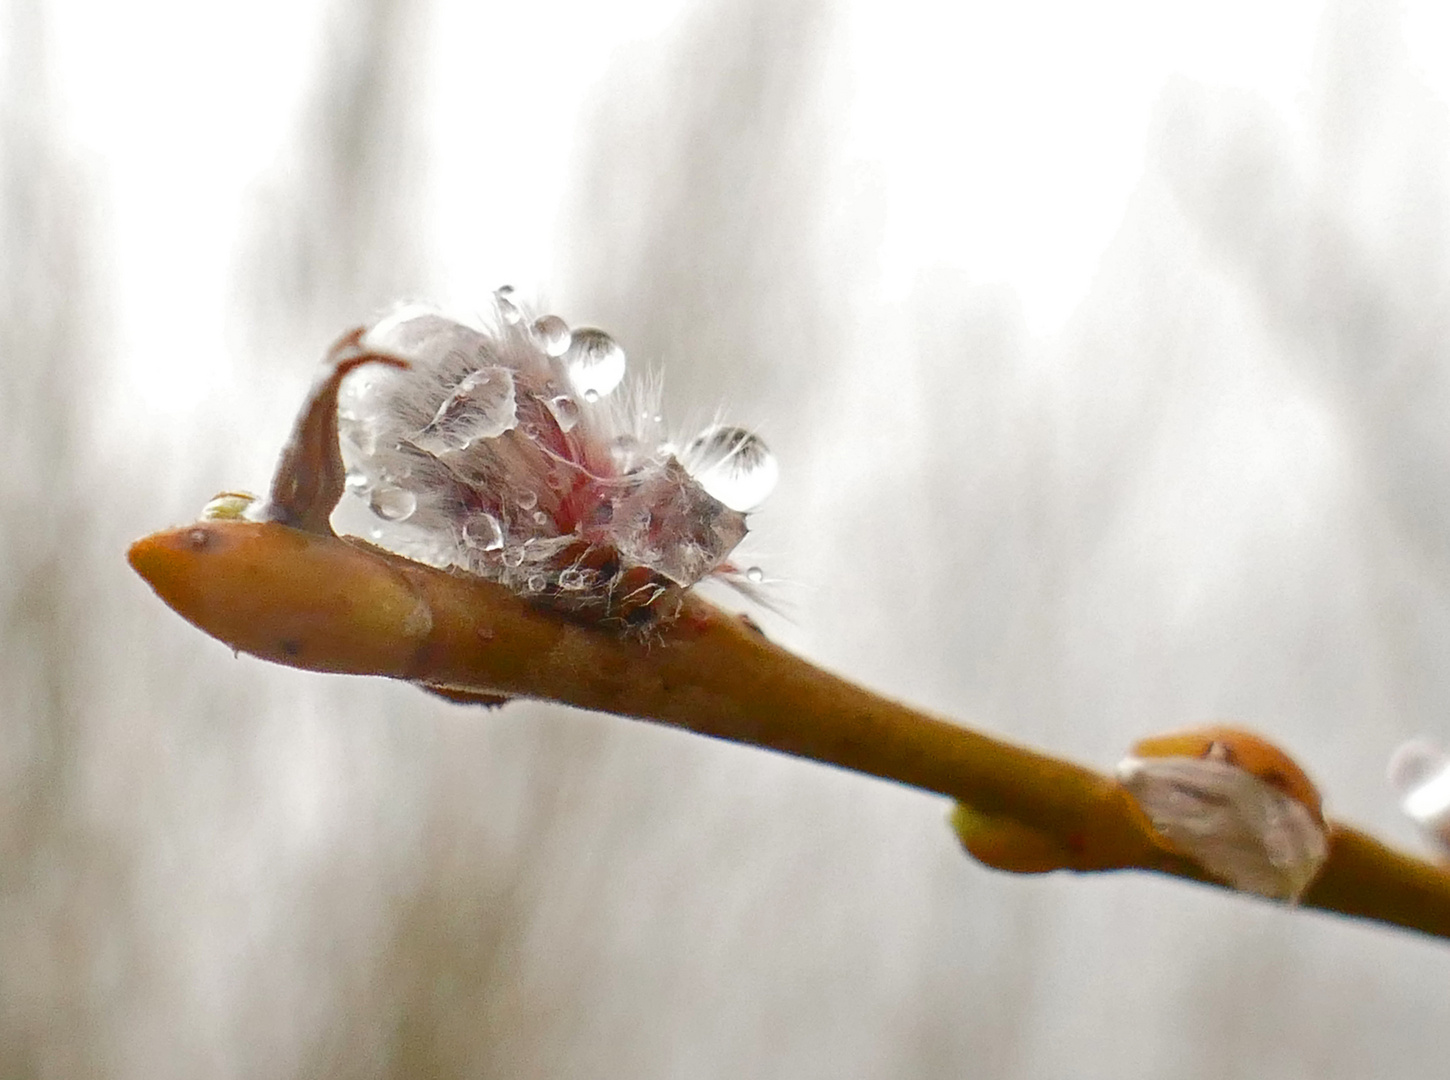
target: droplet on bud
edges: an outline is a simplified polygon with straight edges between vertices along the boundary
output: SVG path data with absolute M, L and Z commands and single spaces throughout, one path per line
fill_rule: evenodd
M 475 514 L 467 520 L 462 529 L 464 541 L 472 547 L 487 551 L 495 551 L 503 548 L 504 540 L 502 530 L 498 520 L 492 515 L 485 512 Z
M 373 478 L 370 474 L 359 469 L 353 469 L 346 472 L 344 485 L 347 492 L 357 497 L 366 497 L 370 491 L 373 484 Z
M 389 521 L 400 522 L 407 520 L 415 511 L 417 504 L 416 495 L 410 491 L 392 484 L 382 484 L 375 487 L 372 491 L 369 504 L 371 509 L 377 516 Z
M 204 506 L 200 516 L 201 520 L 237 520 L 245 518 L 247 511 L 256 501 L 256 497 L 248 493 L 238 492 L 224 492 L 217 495 Z
M 516 325 L 522 320 L 522 313 L 514 298 L 515 290 L 511 285 L 503 285 L 494 291 L 495 302 L 501 318 L 509 325 Z
M 495 437 L 518 426 L 517 406 L 513 373 L 504 367 L 487 367 L 466 375 L 439 407 L 434 417 L 412 440 L 415 445 L 435 455 L 465 449 L 475 441 Z
M 690 473 L 710 495 L 731 509 L 746 513 L 758 506 L 772 491 L 778 479 L 779 469 L 777 461 L 764 442 L 753 433 L 741 428 L 716 425 L 701 433 L 687 445 L 680 459 Z
M 751 566 L 746 570 L 745 574 L 748 581 L 758 584 L 764 581 L 764 572 L 760 566 Z
M 579 406 L 573 397 L 566 395 L 559 395 L 547 400 L 546 404 L 557 423 L 561 431 L 567 433 L 575 427 L 580 417 Z
M 564 357 L 570 380 L 577 392 L 592 402 L 614 390 L 623 379 L 627 363 L 625 352 L 606 332 L 592 328 L 580 328 L 572 332 L 571 340 Z
M 557 315 L 543 315 L 533 323 L 532 329 L 541 349 L 550 357 L 561 357 L 568 351 L 572 342 L 572 333 L 566 322 Z

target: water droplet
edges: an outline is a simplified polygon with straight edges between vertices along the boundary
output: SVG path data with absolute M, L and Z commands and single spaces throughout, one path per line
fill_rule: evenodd
M 372 491 L 369 504 L 372 511 L 378 516 L 389 521 L 399 522 L 407 520 L 416 511 L 417 497 L 412 491 L 387 483 L 376 486 Z
M 572 340 L 572 333 L 566 322 L 557 315 L 544 315 L 535 321 L 532 328 L 539 345 L 549 357 L 561 357 L 569 350 Z
M 588 582 L 585 572 L 576 568 L 570 567 L 560 572 L 558 579 L 558 584 L 561 589 L 570 590 L 576 590 L 585 588 Z
M 514 298 L 515 290 L 511 285 L 503 285 L 494 291 L 495 303 L 504 322 L 510 325 L 517 325 L 522 320 L 522 313 Z
M 517 498 L 517 505 L 524 510 L 531 510 L 537 505 L 538 501 L 537 494 L 532 491 L 523 491 Z
M 478 513 L 468 519 L 462 529 L 465 542 L 470 546 L 487 551 L 495 551 L 503 548 L 504 540 L 502 530 L 498 520 L 488 513 Z
M 501 559 L 504 565 L 511 568 L 516 568 L 520 566 L 524 560 L 525 551 L 522 545 L 516 545 L 503 548 Z
M 496 437 L 517 426 L 517 405 L 512 371 L 501 367 L 488 367 L 465 376 L 438 409 L 434 417 L 412 440 L 418 447 L 433 454 L 465 449 L 474 441 Z
M 579 407 L 575 399 L 567 395 L 560 395 L 547 400 L 546 404 L 554 417 L 561 431 L 567 433 L 576 425 L 580 417 Z
M 753 509 L 766 498 L 777 482 L 779 467 L 773 454 L 758 436 L 742 428 L 717 425 L 705 430 L 687 445 L 681 459 L 688 471 L 710 495 L 731 509 L 743 512 Z
M 526 583 L 526 587 L 529 592 L 541 592 L 545 587 L 547 582 L 544 576 L 540 574 L 535 574 L 528 577 Z
M 361 470 L 351 470 L 346 473 L 345 480 L 345 490 L 358 497 L 365 497 L 369 492 L 373 483 L 373 479 L 371 475 Z
M 543 526 L 548 524 L 550 519 L 548 514 L 541 510 L 533 513 L 533 521 L 538 525 Z
M 200 516 L 202 520 L 236 520 L 245 518 L 247 512 L 257 498 L 249 493 L 233 492 L 224 492 L 217 495 L 204 506 Z
M 756 584 L 763 582 L 765 577 L 764 572 L 759 566 L 751 566 L 746 570 L 745 575 L 748 581 Z
M 564 356 L 570 379 L 577 391 L 591 402 L 617 388 L 625 373 L 626 357 L 624 350 L 605 332 L 591 328 L 581 328 L 572 332 L 571 344 Z M 589 397 L 592 390 L 595 397 Z
M 583 391 L 583 396 L 588 403 L 594 403 L 598 401 L 601 395 L 597 389 L 590 388 Z
M 613 511 L 608 526 L 608 540 L 626 562 L 645 566 L 677 585 L 688 588 L 718 567 L 746 534 L 745 515 L 725 507 L 692 479 L 678 461 L 670 459 L 663 462 L 649 461 L 608 489 Z

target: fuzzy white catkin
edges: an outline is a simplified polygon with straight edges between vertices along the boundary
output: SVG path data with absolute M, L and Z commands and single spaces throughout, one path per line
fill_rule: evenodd
M 778 469 L 763 441 L 748 431 L 716 425 L 690 442 L 678 460 L 665 436 L 656 387 L 625 380 L 626 354 L 605 332 L 587 328 L 572 329 L 558 316 L 529 317 L 506 287 L 497 292 L 492 322 L 473 326 L 420 306 L 402 307 L 369 328 L 366 346 L 409 360 L 410 370 L 365 369 L 350 378 L 340 401 L 339 420 L 349 490 L 372 509 L 369 536 L 414 558 L 467 570 L 518 592 L 590 618 L 643 626 L 672 614 L 683 591 L 710 574 L 734 574 L 729 557 L 746 533 L 745 512 L 766 496 Z

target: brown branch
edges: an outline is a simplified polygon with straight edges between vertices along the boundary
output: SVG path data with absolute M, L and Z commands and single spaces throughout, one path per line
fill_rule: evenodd
M 342 493 L 344 470 L 337 439 L 337 396 L 345 372 L 370 361 L 406 368 L 405 360 L 365 351 L 360 329 L 338 340 L 281 456 L 262 521 L 212 520 L 153 535 L 132 545 L 129 561 L 167 603 L 191 622 L 232 647 L 278 663 L 316 671 L 379 675 L 411 681 L 455 701 L 498 703 L 512 696 L 537 698 L 663 723 L 859 771 L 957 799 L 952 823 L 967 850 L 983 863 L 1008 871 L 1146 869 L 1211 882 L 1201 866 L 1171 849 L 1116 780 L 910 709 L 827 673 L 767 641 L 748 620 L 733 618 L 687 592 L 678 617 L 661 623 L 647 641 L 547 610 L 498 585 L 470 575 L 441 571 L 333 534 L 329 518 Z M 1333 826 L 1328 859 L 1302 903 L 1450 937 L 1450 873 L 1384 847 L 1350 828 Z M 1279 781 L 1295 778 L 1300 799 L 1308 792 L 1318 821 L 1318 796 L 1297 766 L 1266 745 L 1256 752 L 1279 760 Z M 1156 740 L 1165 752 L 1180 754 L 1183 735 Z
M 832 764 L 952 797 L 963 804 L 954 821 L 970 851 L 999 869 L 1087 871 L 1138 868 L 1206 881 L 1202 869 L 1164 847 L 1125 791 L 1109 777 L 918 712 L 831 675 L 766 640 L 752 626 L 690 595 L 680 619 L 647 643 L 568 620 L 483 580 L 420 565 L 357 542 L 271 523 L 206 521 L 139 540 L 129 551 L 132 565 L 177 613 L 237 650 L 307 670 L 382 675 L 446 689 L 453 694 L 526 696 L 648 720 Z M 1381 845 L 1351 828 L 1333 826 L 1330 858 L 1301 904 L 1450 938 L 1450 872 Z

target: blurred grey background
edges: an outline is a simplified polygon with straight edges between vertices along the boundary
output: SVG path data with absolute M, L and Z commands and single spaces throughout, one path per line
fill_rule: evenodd
M 303 674 L 232 655 L 166 610 L 123 563 L 131 538 L 193 517 L 215 490 L 261 486 L 325 344 L 399 295 L 480 307 L 505 279 L 573 321 L 609 327 L 640 367 L 662 367 L 676 422 L 726 415 L 760 429 L 782 459 L 782 482 L 748 541 L 786 616 L 760 614 L 772 636 L 870 687 L 1105 768 L 1139 735 L 1221 716 L 1261 729 L 1294 751 L 1325 789 L 1331 812 L 1413 846 L 1381 776 L 1392 748 L 1416 733 L 1450 742 L 1450 71 L 1450 37 L 1432 5 L 1350 0 L 1256 8 L 1245 4 L 964 5 L 723 2 L 502 6 L 372 0 L 246 7 L 4 0 L 0 64 L 0 710 L 0 1075 L 19 1077 L 1337 1077 L 1442 1075 L 1450 1048 L 1450 949 L 1426 939 L 1142 876 L 1020 879 L 985 872 L 957 850 L 938 799 L 845 773 L 621 720 L 524 703 L 495 713 L 449 706 L 401 685 Z

